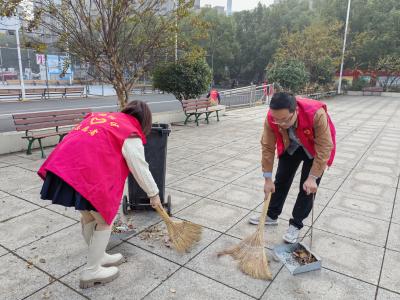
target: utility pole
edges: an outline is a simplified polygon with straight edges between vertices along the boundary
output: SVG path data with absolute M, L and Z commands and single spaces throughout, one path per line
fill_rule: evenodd
M 19 22 L 18 24 L 15 31 L 16 33 L 17 51 L 18 55 L 19 71 L 20 75 L 20 80 L 22 96 L 22 100 L 24 100 L 26 96 L 25 93 L 25 88 L 23 75 L 22 68 L 22 63 L 20 47 L 19 30 Z
M 178 60 L 178 14 L 176 15 L 175 24 L 175 31 L 176 29 L 175 36 L 175 62 L 179 61 Z M 179 6 L 178 0 L 174 0 L 175 9 L 178 10 L 178 4 Z
M 351 0 L 348 0 L 347 14 L 346 19 L 345 29 L 343 47 L 342 54 L 342 58 L 341 63 L 339 80 L 338 87 L 338 94 L 341 94 L 341 89 L 343 73 L 343 69 L 345 52 L 347 36 L 348 27 L 350 10 L 351 4 Z

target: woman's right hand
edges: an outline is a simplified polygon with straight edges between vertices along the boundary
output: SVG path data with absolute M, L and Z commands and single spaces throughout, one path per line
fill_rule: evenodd
M 267 197 L 269 194 L 270 193 L 274 193 L 275 191 L 275 186 L 271 178 L 266 178 L 265 181 L 264 188 L 264 192 Z
M 150 204 L 153 208 L 160 207 L 162 206 L 161 201 L 159 195 L 157 195 L 155 196 L 150 198 Z

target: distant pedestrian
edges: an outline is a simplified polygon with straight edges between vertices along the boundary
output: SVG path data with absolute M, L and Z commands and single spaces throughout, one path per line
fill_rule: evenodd
M 211 90 L 207 95 L 207 99 L 208 97 L 212 105 L 219 105 L 220 103 L 221 97 L 220 99 L 220 94 L 217 89 L 211 89 Z

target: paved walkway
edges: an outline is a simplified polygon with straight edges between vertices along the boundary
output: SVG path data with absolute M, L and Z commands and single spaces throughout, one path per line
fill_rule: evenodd
M 316 201 L 315 211 L 314 250 L 323 258 L 323 270 L 293 276 L 279 263 L 271 259 L 270 266 L 275 278 L 270 282 L 255 280 L 240 273 L 230 257 L 217 258 L 215 253 L 253 232 L 255 228 L 246 222 L 254 209 L 260 211 L 263 198 L 259 140 L 266 111 L 265 107 L 229 111 L 220 123 L 199 126 L 174 127 L 169 140 L 167 191 L 172 197 L 174 217 L 190 220 L 204 226 L 203 239 L 191 252 L 181 256 L 165 246 L 163 239 L 163 227 L 159 217 L 153 212 L 135 212 L 133 218 L 138 234 L 127 240 L 113 239 L 110 244 L 111 252 L 122 252 L 128 260 L 120 267 L 121 277 L 109 284 L 81 291 L 78 286 L 78 276 L 85 262 L 85 246 L 80 234 L 79 216 L 76 212 L 52 205 L 39 199 L 40 180 L 34 173 L 42 162 L 38 151 L 29 157 L 22 153 L 0 157 L 0 299 L 252 299 L 375 299 L 400 299 L 400 195 L 399 191 L 400 155 L 400 98 L 368 97 L 339 97 L 326 101 L 338 131 L 338 152 L 334 166 L 325 174 Z M 266 247 L 270 249 L 281 241 L 281 237 L 286 228 L 298 187 L 298 176 L 290 193 L 278 227 L 266 228 Z M 304 236 L 310 228 L 306 226 L 301 232 Z

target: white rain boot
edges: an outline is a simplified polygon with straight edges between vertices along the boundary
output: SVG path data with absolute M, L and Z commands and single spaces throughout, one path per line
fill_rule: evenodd
M 113 266 L 117 266 L 123 263 L 124 261 L 124 257 L 119 253 L 114 254 L 110 255 L 105 252 L 101 260 L 101 266 L 108 267 Z M 87 245 L 89 246 L 93 233 L 95 229 L 96 222 L 94 221 L 84 224 L 81 219 L 82 230 L 82 234 Z
M 105 230 L 103 231 L 94 231 L 89 246 L 87 264 L 84 269 L 80 276 L 80 283 L 79 285 L 81 289 L 92 287 L 96 284 L 102 284 L 110 282 L 119 276 L 119 271 L 117 267 L 101 267 L 101 261 L 104 255 L 105 250 L 109 241 L 111 230 Z

